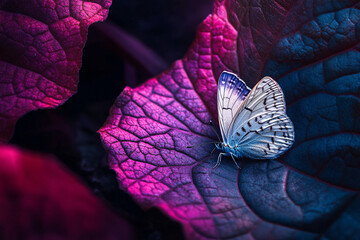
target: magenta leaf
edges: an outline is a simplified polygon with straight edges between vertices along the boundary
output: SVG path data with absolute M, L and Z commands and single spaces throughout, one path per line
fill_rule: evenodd
M 358 0 L 312 1 L 283 1 L 279 0 L 255 1 L 230 0 L 215 2 L 214 12 L 200 25 L 196 39 L 183 59 L 175 62 L 169 70 L 148 81 L 135 89 L 127 88 L 122 92 L 111 109 L 109 118 L 99 131 L 108 154 L 110 165 L 117 173 L 120 187 L 128 192 L 144 207 L 158 207 L 182 224 L 188 239 L 328 239 L 349 238 L 360 235 L 359 185 L 360 181 L 359 119 L 360 55 L 360 4 Z M 210 155 L 213 145 L 199 145 L 217 140 L 209 123 L 212 118 L 217 123 L 216 102 L 217 80 L 223 70 L 235 72 L 251 87 L 266 74 L 276 79 L 283 89 L 287 103 L 287 112 L 295 126 L 295 142 L 293 147 L 279 159 L 266 161 L 256 161 L 249 159 L 240 159 L 243 168 L 238 171 L 231 159 L 224 159 L 219 168 L 213 169 L 218 153 Z
M 120 235 L 125 239 L 135 239 L 133 227 L 121 218 L 112 213 L 108 208 L 59 163 L 52 157 L 20 150 L 13 147 L 2 145 L 0 149 L 0 203 L 2 211 L 0 218 L 0 238 L 5 240 L 20 239 L 103 239 L 111 240 L 118 239 Z
M 15 122 L 24 114 L 35 109 L 55 107 L 63 103 L 76 92 L 82 53 L 86 38 L 88 25 L 96 21 L 101 21 L 105 19 L 112 0 L 97 0 L 87 1 L 79 0 L 71 1 L 63 0 L 59 1 L 11 0 L 0 4 L 0 141 L 8 141 L 12 135 Z

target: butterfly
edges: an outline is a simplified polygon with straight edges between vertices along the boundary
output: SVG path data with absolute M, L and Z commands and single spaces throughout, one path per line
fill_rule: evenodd
M 264 77 L 256 84 L 252 90 L 236 75 L 225 70 L 220 76 L 218 84 L 217 101 L 219 124 L 222 140 L 222 142 L 215 144 L 216 148 L 222 151 L 219 155 L 214 169 L 220 165 L 222 156 L 230 156 L 233 160 L 238 168 L 239 167 L 234 158 L 238 158 L 245 157 L 253 159 L 275 159 L 289 149 L 293 144 L 295 137 L 294 127 L 290 119 L 286 114 L 285 99 L 281 88 L 277 82 L 270 77 Z

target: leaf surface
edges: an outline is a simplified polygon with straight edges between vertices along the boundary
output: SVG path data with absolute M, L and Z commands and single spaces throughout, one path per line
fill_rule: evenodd
M 360 5 L 358 0 L 339 1 L 283 0 L 250 1 L 230 0 L 215 2 L 213 14 L 209 15 L 199 27 L 196 38 L 184 58 L 175 62 L 170 69 L 134 89 L 126 88 L 116 100 L 104 125 L 99 131 L 108 154 L 109 163 L 117 173 L 120 187 L 128 192 L 143 207 L 158 207 L 182 224 L 188 239 L 346 239 L 360 234 L 359 186 L 360 168 L 359 132 L 360 56 L 359 50 L 360 28 Z M 209 123 L 212 118 L 217 123 L 216 102 L 217 80 L 223 70 L 235 72 L 252 88 L 263 76 L 270 76 L 278 81 L 284 92 L 287 104 L 287 112 L 295 127 L 295 143 L 288 152 L 276 160 L 260 161 L 241 159 L 242 169 L 238 171 L 231 159 L 224 159 L 219 168 L 213 169 L 218 153 L 211 155 L 213 145 L 199 145 L 217 140 Z
M 135 239 L 133 227 L 128 223 L 114 214 L 97 198 L 60 164 L 53 157 L 20 150 L 14 147 L 2 145 L 0 149 L 0 203 L 2 211 L 0 218 L 0 238 L 5 240 L 18 239 L 103 239 L 111 240 L 118 239 L 120 235 L 126 239 Z
M 23 115 L 30 111 L 43 108 L 53 108 L 63 103 L 76 92 L 78 80 L 78 74 L 81 64 L 82 50 L 86 40 L 88 26 L 94 22 L 104 20 L 107 16 L 108 10 L 111 4 L 111 0 L 93 0 L 89 1 L 77 0 L 72 1 L 66 0 L 55 1 L 18 0 L 1 1 L 0 6 L 0 141 L 7 141 L 11 138 L 16 121 Z

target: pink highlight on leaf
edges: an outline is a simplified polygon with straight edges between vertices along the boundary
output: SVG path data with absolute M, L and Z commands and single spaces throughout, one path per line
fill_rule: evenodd
M 0 217 L 0 238 L 5 240 L 20 239 L 105 239 L 109 240 L 118 239 L 120 235 L 125 239 L 136 239 L 132 226 L 122 219 L 116 216 L 70 173 L 52 157 L 20 150 L 14 147 L 2 145 L 0 149 L 0 203 L 2 210 Z
M 78 74 L 81 64 L 82 50 L 85 43 L 88 27 L 92 22 L 105 20 L 112 0 L 103 0 L 85 1 L 81 0 L 71 1 L 52 1 L 18 0 L 8 2 L 1 5 L 0 14 L 0 141 L 6 141 L 10 139 L 16 122 L 20 117 L 30 111 L 42 108 L 53 108 L 63 103 L 76 92 L 78 80 Z
M 197 37 L 183 60 L 184 62 L 184 68 L 194 86 L 194 87 L 204 102 L 209 103 L 207 105 L 212 116 L 217 117 L 216 99 L 217 85 L 217 80 L 223 70 L 229 70 L 238 72 L 238 58 L 236 46 L 237 36 L 237 32 L 230 23 L 215 15 L 209 15 L 199 27 L 198 30 Z

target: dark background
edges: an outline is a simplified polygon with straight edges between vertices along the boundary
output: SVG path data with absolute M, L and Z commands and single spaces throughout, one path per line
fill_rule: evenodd
M 115 173 L 107 167 L 106 158 L 99 136 L 96 132 L 106 120 L 111 105 L 126 85 L 135 87 L 154 75 L 168 68 L 175 60 L 183 57 L 195 37 L 197 26 L 211 13 L 213 1 L 209 0 L 174 0 L 170 1 L 162 0 L 148 1 L 144 0 L 128 1 L 113 0 L 107 22 L 114 24 L 125 38 L 120 37 L 113 31 L 106 31 L 103 24 L 95 24 L 89 28 L 88 40 L 84 49 L 83 59 L 78 88 L 78 92 L 63 105 L 55 109 L 41 110 L 31 112 L 18 121 L 12 143 L 24 148 L 46 153 L 52 153 L 82 179 L 84 183 L 116 213 L 134 225 L 139 239 L 183 239 L 182 229 L 179 224 L 171 220 L 157 209 L 143 210 L 125 193 L 118 188 Z M 163 63 L 151 69 L 153 62 L 138 63 L 132 59 L 144 59 L 139 48 L 132 48 L 125 40 L 129 35 L 154 52 L 152 56 Z

